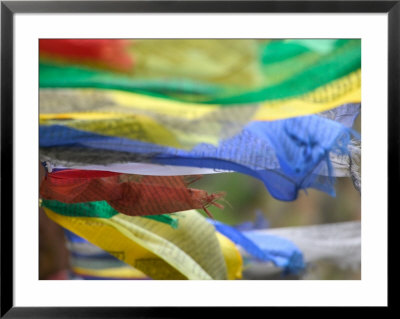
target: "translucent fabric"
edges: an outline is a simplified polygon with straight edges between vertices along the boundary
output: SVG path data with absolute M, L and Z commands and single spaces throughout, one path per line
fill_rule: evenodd
M 83 238 L 64 228 L 66 243 L 69 253 L 69 258 L 70 270 L 73 275 L 73 279 L 98 280 L 130 280 L 151 279 L 140 271 L 129 265 L 107 252 L 92 244 Z
M 189 149 L 199 143 L 204 142 L 217 145 L 220 140 L 233 136 L 241 130 L 245 124 L 252 120 L 259 107 L 257 104 L 225 109 L 215 106 L 206 107 L 202 108 L 195 104 L 168 101 L 164 99 L 142 96 L 136 94 L 105 90 L 51 90 L 41 90 L 40 99 L 40 125 L 54 125 L 58 124 L 104 135 L 124 137 L 162 145 Z
M 117 112 L 129 114 L 145 114 L 150 115 L 158 114 L 166 116 L 177 117 L 181 120 L 194 120 L 211 113 L 220 114 L 225 118 L 231 119 L 230 113 L 221 111 L 223 104 L 204 104 L 172 100 L 153 96 L 118 90 L 108 89 L 73 88 L 40 88 L 40 114 L 51 114 L 85 112 Z M 254 120 L 272 120 L 311 114 L 330 109 L 346 103 L 359 103 L 361 98 L 360 88 L 361 84 L 361 71 L 355 71 L 350 74 L 315 89 L 308 93 L 291 98 L 260 102 L 261 103 L 230 104 L 229 108 L 239 108 L 240 112 L 244 112 L 249 106 L 253 109 L 258 106 Z
M 303 248 L 280 235 L 251 229 L 243 231 L 211 219 L 207 219 L 194 209 L 202 209 L 212 218 L 207 208 L 211 205 L 223 208 L 217 201 L 224 196 L 223 192 L 212 194 L 189 185 L 200 176 L 184 176 L 189 174 L 238 172 L 259 179 L 275 199 L 286 201 L 296 200 L 300 191 L 312 188 L 334 195 L 335 176 L 351 176 L 355 187 L 360 190 L 360 177 L 358 173 L 359 136 L 351 127 L 360 110 L 361 94 L 361 41 L 357 39 L 147 39 L 40 39 L 39 44 L 39 60 L 40 122 L 39 133 L 40 159 L 48 171 L 40 187 L 40 204 L 48 217 L 67 230 L 74 273 L 86 279 L 124 279 L 133 278 L 211 280 L 242 279 L 243 259 L 248 266 L 255 263 L 272 263 L 286 273 L 297 274 L 305 268 Z
M 221 142 L 218 147 L 208 144 L 199 144 L 190 151 L 164 147 L 153 144 L 119 138 L 102 136 L 97 134 L 89 133 L 57 125 L 40 127 L 40 147 L 76 147 L 120 152 L 131 153 L 133 157 L 132 162 L 142 161 L 146 162 L 170 165 L 189 166 L 227 170 L 232 170 L 253 176 L 262 180 L 274 198 L 282 200 L 296 200 L 298 190 L 313 187 L 333 194 L 333 171 L 330 159 L 330 153 L 343 154 L 348 154 L 347 146 L 349 145 L 353 131 L 337 122 L 315 115 L 268 122 L 253 122 L 246 126 L 239 135 Z M 322 170 L 327 176 L 319 175 Z
M 304 258 L 307 264 L 314 264 L 319 261 L 330 262 L 342 268 L 356 269 L 360 267 L 361 261 L 361 221 L 351 221 L 349 222 L 344 222 L 316 225 L 291 227 L 249 230 L 242 233 L 261 245 L 266 247 L 270 244 L 268 241 L 268 236 L 275 236 L 284 238 L 293 242 L 303 252 Z M 254 257 L 242 250 L 243 255 L 252 258 Z
M 39 46 L 40 58 L 60 63 L 74 63 L 81 64 L 97 68 L 103 68 L 121 72 L 125 71 L 126 72 L 131 70 L 134 64 L 133 58 L 127 53 L 127 48 L 130 44 L 130 40 L 112 39 L 39 39 Z
M 105 201 L 117 212 L 132 216 L 149 215 L 158 215 L 192 209 L 204 209 L 207 213 L 207 207 L 212 204 L 223 209 L 223 206 L 215 202 L 225 194 L 221 193 L 209 194 L 205 191 L 188 187 L 189 183 L 201 177 L 192 178 L 181 176 L 147 176 L 120 174 L 107 172 L 72 170 L 66 170 L 57 172 L 48 173 L 40 185 L 40 196 L 46 200 L 55 200 L 65 203 L 88 203 L 85 207 L 92 204 L 87 202 Z
M 125 75 L 68 65 L 40 64 L 40 87 L 71 87 L 103 88 L 123 90 L 142 93 L 190 102 L 229 104 L 253 103 L 288 98 L 305 94 L 337 79 L 348 75 L 361 68 L 361 42 L 357 40 L 322 40 L 318 40 L 312 45 L 309 40 L 292 42 L 288 40 L 255 41 L 250 39 L 246 40 L 144 40 L 132 44 L 132 51 L 136 63 L 131 75 Z M 286 50 L 284 55 L 280 55 L 280 50 Z M 334 93 L 336 88 L 331 88 L 329 92 Z M 41 61 L 46 62 L 43 56 Z
M 107 90 L 71 90 L 65 89 L 47 90 L 41 90 L 40 99 L 40 125 L 63 125 L 73 128 L 108 136 L 114 136 L 134 139 L 166 146 L 188 149 L 200 143 L 206 143 L 217 145 L 222 140 L 234 136 L 251 120 L 278 119 L 318 112 L 320 107 L 314 108 L 313 103 L 295 104 L 300 101 L 284 101 L 279 105 L 263 106 L 256 104 L 226 108 L 222 108 L 214 105 L 200 107 L 196 104 L 184 103 L 157 98 L 143 96 L 131 93 L 114 92 Z M 340 111 L 353 114 L 357 113 L 356 104 L 347 104 L 340 107 Z M 338 112 L 335 108 L 331 110 L 333 118 Z
M 208 220 L 216 229 L 218 231 L 226 236 L 230 239 L 237 245 L 241 246 L 247 253 L 260 262 L 265 262 L 269 261 L 274 263 L 276 266 L 284 269 L 284 273 L 290 274 L 291 273 L 297 274 L 305 268 L 302 254 L 300 250 L 290 241 L 280 237 L 266 234 L 255 235 L 254 233 L 242 232 L 233 227 L 214 220 Z
M 78 204 L 66 204 L 60 203 L 56 212 L 47 207 L 43 206 L 45 212 L 50 219 L 85 239 L 121 260 L 139 270 L 152 279 L 175 280 L 182 279 L 209 280 L 240 279 L 242 271 L 242 258 L 235 245 L 229 239 L 215 231 L 214 227 L 207 222 L 204 217 L 195 211 L 178 212 L 174 214 L 179 220 L 179 226 L 175 229 L 165 224 L 148 218 L 127 216 L 122 214 L 117 214 L 110 217 L 94 216 L 99 214 L 99 209 L 91 210 L 86 208 L 83 212 L 75 209 L 76 216 L 68 216 L 69 210 L 65 211 L 61 208 Z M 80 207 L 86 207 L 79 203 Z M 83 213 L 87 217 L 81 217 Z

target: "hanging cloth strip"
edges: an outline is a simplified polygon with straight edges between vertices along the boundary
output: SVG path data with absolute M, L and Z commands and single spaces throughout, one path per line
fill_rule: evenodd
M 47 147 L 79 147 L 81 152 L 84 148 L 107 150 L 107 156 L 113 156 L 109 151 L 126 152 L 128 162 L 144 162 L 168 165 L 189 166 L 237 171 L 258 178 L 263 181 L 273 197 L 282 200 L 296 200 L 298 190 L 313 187 L 333 195 L 333 169 L 329 157 L 329 153 L 348 154 L 347 148 L 351 139 L 351 135 L 356 133 L 350 129 L 334 121 L 314 115 L 271 122 L 253 122 L 246 126 L 240 134 L 231 139 L 225 140 L 217 147 L 207 144 L 199 144 L 191 151 L 187 151 L 136 141 L 112 137 L 106 137 L 57 125 L 40 127 L 40 142 L 41 152 L 45 152 Z M 65 153 L 56 160 L 61 160 L 67 158 Z M 60 156 L 62 152 L 54 150 L 53 154 Z M 124 162 L 119 155 L 115 162 Z M 87 164 L 106 164 L 96 161 Z M 129 160 L 129 152 L 132 156 Z
M 350 270 L 355 270 L 360 269 L 361 261 L 361 223 L 358 221 L 346 222 L 318 225 L 276 228 L 252 230 L 244 231 L 243 234 L 255 242 L 261 247 L 268 247 L 270 244 L 268 236 L 278 236 L 291 241 L 300 248 L 303 254 L 305 263 L 314 267 L 318 267 L 318 262 L 321 261 L 335 265 L 343 269 Z M 281 269 L 274 267 L 269 267 L 269 265 L 259 261 L 250 254 L 240 247 L 244 259 L 247 263 L 243 274 L 245 278 L 252 279 L 265 279 L 274 275 L 279 275 Z
M 45 96 L 44 105 L 58 98 L 66 93 L 70 95 L 71 105 L 61 107 L 68 112 L 76 111 L 83 106 L 88 107 L 93 111 L 99 108 L 105 111 L 114 111 L 133 112 L 128 108 L 139 109 L 149 109 L 153 111 L 161 111 L 161 105 L 169 105 L 164 108 L 164 113 L 181 117 L 194 116 L 197 114 L 203 114 L 223 108 L 245 107 L 251 105 L 259 107 L 253 119 L 262 120 L 273 120 L 311 114 L 327 110 L 342 104 L 351 103 L 359 103 L 361 100 L 361 71 L 357 70 L 347 75 L 342 77 L 306 93 L 292 97 L 275 99 L 266 101 L 256 101 L 239 104 L 238 103 L 224 104 L 213 103 L 203 104 L 192 102 L 178 101 L 166 99 L 158 96 L 148 96 L 139 94 L 140 90 L 136 93 L 132 93 L 110 89 L 104 89 L 100 88 L 94 89 L 86 88 L 80 89 L 73 86 L 66 86 L 62 90 L 55 84 L 41 87 L 40 90 L 50 94 L 54 92 L 54 96 Z M 41 106 L 41 111 L 45 111 L 51 113 L 57 112 L 57 107 L 51 106 Z M 94 101 L 88 101 L 88 104 L 84 104 L 77 99 L 79 98 L 84 101 L 94 98 Z M 177 111 L 182 109 L 182 116 Z M 104 97 L 98 100 L 97 97 Z M 57 69 L 53 71 L 57 74 Z M 75 92 L 72 96 L 70 92 Z M 59 101 L 56 105 L 60 105 Z M 65 102 L 60 104 L 65 105 Z
M 83 238 L 64 228 L 64 232 L 66 240 L 66 245 L 69 252 L 69 262 L 74 279 L 97 279 L 101 280 L 136 279 L 151 279 L 140 271 L 127 264 L 96 246 L 90 243 Z
M 360 40 L 334 39 L 289 39 L 281 40 L 273 39 L 269 40 L 241 39 L 136 39 L 132 40 L 108 39 L 41 39 L 39 42 L 40 60 L 74 64 L 86 64 L 94 69 L 103 67 L 92 61 L 113 62 L 115 71 L 134 57 L 136 61 L 134 68 L 129 64 L 121 70 L 129 73 L 133 77 L 147 79 L 182 79 L 212 83 L 242 88 L 250 88 L 260 86 L 260 84 L 269 85 L 282 82 L 297 75 L 315 65 L 319 65 L 325 61 L 343 53 L 350 46 L 360 47 Z
M 134 104 L 130 106 L 107 105 L 107 90 L 101 91 L 91 90 L 41 90 L 40 103 L 41 107 L 40 125 L 50 125 L 59 124 L 104 135 L 124 137 L 173 147 L 189 149 L 202 142 L 217 145 L 220 140 L 231 137 L 240 132 L 244 125 L 251 121 L 255 113 L 258 109 L 258 105 L 252 105 L 223 109 L 216 107 L 200 107 L 183 103 L 132 94 L 139 97 L 138 99 L 133 98 L 133 103 L 140 103 L 138 108 Z M 84 106 L 77 112 L 60 112 L 60 110 L 72 109 L 76 104 Z M 99 102 L 105 106 L 91 110 L 92 99 Z M 179 104 L 179 112 L 175 113 L 169 104 Z M 153 105 L 152 100 L 157 100 Z M 125 93 L 116 93 L 122 95 Z
M 232 115 L 219 104 L 202 104 L 176 101 L 133 93 L 115 90 L 67 88 L 61 89 L 55 88 L 51 89 L 40 88 L 40 114 L 88 112 L 118 112 L 128 114 L 137 114 L 171 116 L 183 121 L 199 119 L 208 115 L 232 121 L 238 119 Z M 327 86 L 323 86 L 309 93 L 293 98 L 281 99 L 270 102 L 266 102 L 241 105 L 235 104 L 227 105 L 234 110 L 237 109 L 245 115 L 246 109 L 258 111 L 252 119 L 257 120 L 273 120 L 312 114 L 333 108 L 346 103 L 359 103 L 361 99 L 360 89 L 361 83 L 361 71 L 356 71 L 345 77 L 334 81 Z
M 42 149 L 41 156 L 44 161 L 52 161 L 55 166 L 62 168 L 64 163 L 68 161 L 70 166 L 81 169 L 118 172 L 132 174 L 165 176 L 176 175 L 211 174 L 226 172 L 232 172 L 228 170 L 221 170 L 180 166 L 162 165 L 143 163 L 117 163 L 105 165 L 91 165 L 79 164 L 84 162 L 89 163 L 94 161 L 89 158 L 105 160 L 105 153 L 94 149 L 90 150 L 91 157 L 88 153 L 88 149 L 79 150 L 79 148 L 66 150 L 63 148 L 59 148 Z M 349 147 L 351 156 L 345 155 L 330 154 L 330 158 L 333 168 L 333 175 L 337 177 L 351 176 L 359 185 L 359 168 L 358 168 L 360 153 L 360 143 L 353 141 Z M 328 111 L 320 113 L 317 115 L 339 122 L 345 126 L 350 128 L 360 111 L 360 104 L 347 104 Z M 116 153 L 119 155 L 119 160 L 126 161 L 133 160 L 129 154 Z M 109 164 L 113 156 L 110 150 L 108 154 L 109 160 Z M 55 158 L 62 158 L 62 161 L 55 160 Z
M 139 97 L 136 102 L 134 97 L 125 105 L 111 104 L 120 102 L 111 102 L 106 93 L 98 92 L 91 90 L 41 90 L 40 101 L 40 125 L 64 125 L 74 128 L 103 135 L 129 138 L 166 146 L 189 149 L 197 144 L 202 142 L 217 145 L 219 141 L 231 137 L 240 132 L 244 125 L 253 120 L 264 119 L 263 112 L 259 105 L 253 105 L 232 107 L 228 109 L 215 107 L 190 105 L 184 108 L 183 103 L 131 94 L 126 94 Z M 270 119 L 290 117 L 293 113 L 301 115 L 309 113 L 305 107 L 291 107 L 290 101 L 282 105 L 289 113 L 276 114 L 276 105 L 272 107 L 272 112 L 266 111 Z M 340 107 L 349 109 L 351 105 L 355 108 L 357 104 L 347 104 Z M 331 111 L 333 115 L 337 113 L 336 108 Z M 100 104 L 94 109 L 93 104 Z M 173 104 L 179 104 L 178 109 Z M 127 93 L 118 93 L 122 96 Z M 74 113 L 73 109 L 78 109 Z
M 49 162 L 54 161 L 56 169 L 51 168 L 49 169 L 56 171 L 68 169 L 70 168 L 63 166 L 65 164 L 81 170 L 90 170 L 107 171 L 120 173 L 133 174 L 157 176 L 172 176 L 195 175 L 216 174 L 226 172 L 234 172 L 232 171 L 226 171 L 214 169 L 169 165 L 163 165 L 143 163 L 119 163 L 104 165 L 93 165 L 77 164 L 73 159 L 67 163 L 64 161 L 53 160 L 57 158 L 64 150 L 67 157 L 76 152 L 79 148 L 51 148 L 47 149 L 42 149 L 41 156 L 43 165 L 53 167 Z M 88 156 L 87 149 L 82 150 Z M 100 152 L 96 150 L 92 150 L 95 152 Z M 53 154 L 55 152 L 59 154 Z
M 180 61 L 169 66 L 170 72 L 165 73 L 162 67 L 155 71 L 147 71 L 152 68 L 148 61 L 144 63 L 144 70 L 140 65 L 143 58 L 151 59 L 150 53 L 154 52 L 156 57 L 168 52 L 168 50 L 148 51 L 136 59 L 137 65 L 136 73 L 130 76 L 122 76 L 114 73 L 87 69 L 71 66 L 61 66 L 40 63 L 40 87 L 84 87 L 116 89 L 149 94 L 190 102 L 230 104 L 251 103 L 281 99 L 302 95 L 358 70 L 361 66 L 361 48 L 359 40 L 334 40 L 322 50 L 313 48 L 309 40 L 303 43 L 288 43 L 288 47 L 301 46 L 312 53 L 308 55 L 301 51 L 296 54 L 286 54 L 286 63 L 277 60 L 280 52 L 274 48 L 260 41 L 253 41 L 253 54 L 248 52 L 241 54 L 244 49 L 250 48 L 250 41 L 242 40 L 237 40 L 235 50 L 226 50 L 233 42 L 228 40 L 177 40 L 173 54 L 169 50 L 170 60 Z M 238 54 L 242 57 L 234 57 L 224 76 L 202 76 L 201 72 L 211 73 L 222 69 L 217 67 L 226 60 L 225 65 L 230 63 L 229 55 Z M 193 53 L 193 48 L 185 52 L 185 46 L 188 42 L 191 47 L 206 44 L 198 50 L 199 54 L 192 55 L 190 60 L 196 62 L 185 64 L 184 58 L 188 52 Z M 211 58 L 205 59 L 202 67 L 201 53 L 211 54 Z M 157 41 L 156 44 L 159 48 L 166 44 L 173 48 L 167 41 Z M 218 51 L 220 59 L 215 56 L 211 51 Z M 194 72 L 193 67 L 197 67 L 201 74 Z M 213 50 L 211 46 L 219 46 L 218 50 Z M 182 73 L 179 66 L 187 69 Z M 285 42 L 281 42 L 281 49 L 285 46 Z M 301 57 L 294 59 L 296 55 Z M 140 43 L 137 47 L 139 52 Z M 251 76 L 245 76 L 243 70 L 246 74 Z M 297 48 L 292 52 L 296 53 Z
M 247 232 L 242 232 L 230 226 L 215 220 L 207 220 L 212 224 L 213 224 L 217 231 L 223 234 L 231 240 L 237 245 L 240 246 L 250 255 L 256 260 L 260 262 L 272 262 L 278 267 L 283 268 L 285 274 L 297 274 L 306 268 L 303 260 L 303 256 L 298 247 L 288 240 L 281 237 L 265 234 L 259 235 L 261 236 L 248 235 Z
M 189 184 L 201 177 L 179 176 L 151 176 L 131 175 L 96 171 L 64 170 L 56 172 L 48 173 L 40 185 L 40 196 L 46 200 L 55 200 L 64 203 L 85 203 L 89 205 L 96 204 L 89 202 L 105 201 L 110 205 L 109 210 L 116 210 L 113 214 L 120 213 L 132 216 L 151 215 L 158 215 L 192 209 L 203 209 L 208 213 L 207 206 L 212 205 L 223 208 L 221 204 L 215 202 L 225 195 L 221 193 L 210 194 L 203 190 L 188 188 Z
M 95 68 L 103 68 L 119 72 L 129 72 L 132 68 L 134 64 L 133 57 L 128 52 L 128 48 L 131 44 L 131 41 L 118 39 L 39 39 L 39 45 L 40 59 L 44 60 L 48 60 L 60 63 L 75 63 L 89 66 Z
M 84 238 L 90 242 L 137 269 L 153 279 L 192 279 L 199 280 L 222 279 L 239 279 L 241 275 L 242 263 L 241 257 L 235 246 L 230 240 L 216 232 L 213 226 L 208 223 L 205 218 L 195 211 L 179 212 L 173 215 L 179 219 L 179 227 L 175 229 L 163 223 L 141 217 L 134 217 L 118 214 L 111 216 L 98 216 L 99 210 L 92 211 L 91 216 L 82 217 L 78 215 L 87 214 L 76 209 L 71 217 L 68 210 L 55 212 L 47 207 L 43 207 L 48 217 L 65 228 Z M 66 207 L 74 204 L 62 204 Z
M 347 104 L 342 106 L 341 106 L 326 112 L 319 113 L 320 116 L 334 120 L 341 123 L 347 127 L 351 127 L 360 110 L 360 104 Z M 53 125 L 60 125 L 65 126 L 63 125 L 70 126 L 74 127 L 74 122 L 69 124 L 69 121 L 71 118 L 64 119 L 62 117 L 57 120 L 53 120 L 55 124 Z M 75 127 L 81 129 L 91 132 L 90 128 L 85 128 L 83 124 Z M 48 119 L 51 118 L 51 115 L 43 115 L 44 118 L 47 118 L 47 120 L 43 120 L 45 124 L 49 124 Z M 68 142 L 68 136 L 65 130 L 63 138 Z M 129 129 L 130 132 L 135 133 L 131 131 L 136 131 L 135 127 Z M 142 132 L 144 131 L 139 130 L 141 136 L 147 135 Z M 79 154 L 76 154 L 76 158 L 79 159 Z M 76 115 L 71 115 L 72 119 Z M 48 125 L 41 125 L 44 126 L 50 126 Z
M 78 236 L 70 231 L 66 230 L 67 246 L 70 252 L 70 263 L 72 267 L 72 271 L 82 279 L 143 279 L 151 279 L 142 272 L 125 263 L 87 241 L 83 238 Z M 216 233 L 227 268 L 229 280 L 241 279 L 241 272 L 242 270 L 240 262 L 241 259 L 238 250 L 230 240 L 220 233 Z

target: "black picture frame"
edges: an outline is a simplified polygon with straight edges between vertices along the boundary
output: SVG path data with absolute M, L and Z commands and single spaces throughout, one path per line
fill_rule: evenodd
M 400 141 L 398 121 L 399 117 L 400 81 L 400 1 L 274 1 L 1 1 L 1 314 L 1 318 L 135 318 L 161 318 L 192 317 L 196 312 L 196 315 L 208 313 L 215 315 L 226 315 L 226 309 L 220 307 L 212 310 L 205 308 L 195 310 L 191 307 L 118 307 L 13 307 L 13 220 L 12 216 L 13 208 L 13 21 L 15 13 L 124 13 L 128 12 L 145 13 L 237 13 L 241 12 L 252 13 L 262 12 L 267 13 L 388 13 L 388 19 L 388 137 L 388 208 L 393 209 L 399 182 L 399 147 Z M 240 315 L 249 312 L 242 307 L 234 312 Z M 305 308 L 290 308 L 300 316 Z M 388 222 L 388 235 L 391 227 L 394 227 L 394 223 Z M 388 302 L 389 308 L 391 303 L 389 298 Z

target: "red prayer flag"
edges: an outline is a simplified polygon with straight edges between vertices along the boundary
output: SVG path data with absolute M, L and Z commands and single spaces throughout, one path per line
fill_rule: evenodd
M 64 170 L 47 174 L 40 187 L 40 194 L 42 198 L 67 203 L 77 203 L 106 200 L 116 211 L 130 216 L 151 215 L 156 215 L 194 209 L 204 209 L 210 215 L 206 207 L 213 205 L 223 209 L 223 206 L 215 202 L 225 195 L 221 193 L 209 194 L 203 190 L 187 187 L 194 181 L 192 176 L 155 176 L 124 174 L 101 171 L 79 170 Z

